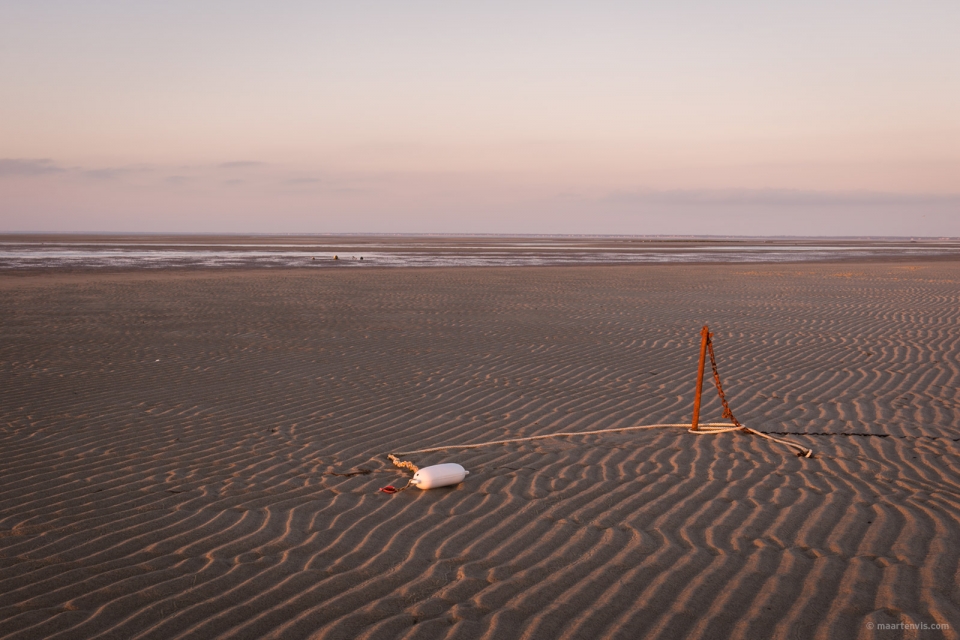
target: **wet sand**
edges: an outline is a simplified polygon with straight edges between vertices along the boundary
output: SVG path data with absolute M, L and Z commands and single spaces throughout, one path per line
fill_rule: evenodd
M 591 236 L 316 235 L 112 235 L 0 234 L 0 272 L 27 276 L 38 271 L 125 271 L 133 269 L 241 269 L 270 268 L 477 267 L 620 265 L 684 263 L 730 263 L 895 262 L 960 261 L 960 239 L 858 238 L 750 238 Z
M 960 261 L 909 264 L 687 265 L 570 268 L 181 271 L 0 275 L 0 638 L 173 637 L 382 638 L 953 638 L 960 624 Z M 739 433 L 697 437 L 677 429 L 560 439 L 410 457 L 420 466 L 459 461 L 472 475 L 456 488 L 385 495 L 376 489 L 407 478 L 384 458 L 389 451 L 690 419 L 700 326 L 713 328 L 721 375 L 733 410 L 746 426 L 787 436 L 815 450 L 815 459 L 800 459 L 776 443 Z M 719 419 L 720 405 L 707 383 L 703 419 Z M 881 624 L 927 625 L 927 629 L 889 630 Z

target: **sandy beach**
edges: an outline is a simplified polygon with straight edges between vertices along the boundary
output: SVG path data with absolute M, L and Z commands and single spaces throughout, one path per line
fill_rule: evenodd
M 217 270 L 0 274 L 0 638 L 821 638 L 956 638 L 960 619 L 960 261 L 931 262 L 418 269 Z M 690 420 L 701 325 L 712 328 L 721 374 L 733 411 L 746 426 L 791 438 L 816 452 L 804 460 L 775 443 L 741 433 L 699 437 L 676 428 L 571 438 L 411 456 L 416 465 L 459 462 L 471 473 L 458 487 L 386 495 L 377 489 L 409 477 L 386 459 L 387 452 L 552 433 Z M 702 418 L 719 420 L 721 406 L 708 380 Z

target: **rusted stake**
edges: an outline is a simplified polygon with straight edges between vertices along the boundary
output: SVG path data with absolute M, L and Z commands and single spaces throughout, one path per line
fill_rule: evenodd
M 699 364 L 691 428 L 694 432 L 698 430 L 699 417 L 701 404 L 702 390 L 703 381 L 705 366 L 705 360 L 708 343 L 711 335 L 708 326 L 704 325 L 701 332 L 701 340 Z

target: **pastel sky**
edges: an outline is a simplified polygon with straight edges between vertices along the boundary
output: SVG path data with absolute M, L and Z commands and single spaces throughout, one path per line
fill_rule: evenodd
M 956 1 L 794 1 L 548 2 L 364 1 L 336 2 L 4 0 L 0 5 L 0 231 L 373 232 L 960 236 L 960 2 Z

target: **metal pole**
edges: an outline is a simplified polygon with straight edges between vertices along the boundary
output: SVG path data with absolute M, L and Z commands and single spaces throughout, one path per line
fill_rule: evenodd
M 694 432 L 698 430 L 699 417 L 701 404 L 702 389 L 705 366 L 705 360 L 708 341 L 711 335 L 708 326 L 704 325 L 701 332 L 701 340 L 699 364 L 691 428 Z

